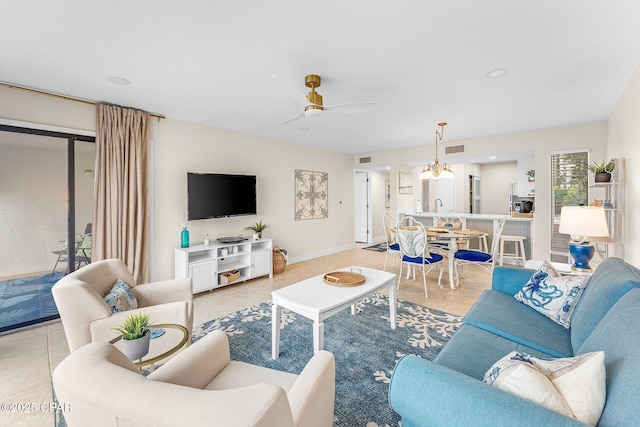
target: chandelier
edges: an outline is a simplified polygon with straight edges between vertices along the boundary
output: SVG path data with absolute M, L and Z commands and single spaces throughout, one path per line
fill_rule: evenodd
M 455 177 L 448 164 L 444 162 L 440 163 L 438 156 L 438 141 L 442 140 L 444 128 L 447 124 L 446 121 L 438 124 L 441 129 L 435 131 L 436 137 L 436 153 L 435 160 L 427 165 L 424 166 L 419 178 L 423 180 L 432 179 L 450 179 Z

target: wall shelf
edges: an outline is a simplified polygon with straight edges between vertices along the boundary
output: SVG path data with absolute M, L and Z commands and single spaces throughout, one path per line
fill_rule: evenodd
M 609 236 L 601 238 L 591 238 L 594 244 L 597 252 L 602 259 L 612 256 L 624 258 L 624 246 L 622 230 L 623 219 L 622 218 L 622 196 L 623 192 L 622 185 L 623 181 L 624 165 L 623 159 L 618 158 L 614 158 L 615 167 L 611 175 L 611 180 L 608 182 L 595 182 L 593 173 L 589 173 L 589 177 L 590 197 L 610 203 L 611 207 L 604 208 L 609 230 Z

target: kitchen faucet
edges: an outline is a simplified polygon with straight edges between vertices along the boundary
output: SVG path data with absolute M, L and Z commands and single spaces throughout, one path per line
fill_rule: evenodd
M 439 202 L 441 208 L 443 205 L 442 200 L 440 198 L 436 198 L 435 201 L 435 205 L 434 214 L 435 212 L 437 215 L 438 203 Z

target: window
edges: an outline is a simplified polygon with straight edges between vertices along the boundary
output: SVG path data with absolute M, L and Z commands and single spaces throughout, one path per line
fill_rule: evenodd
M 574 152 L 567 152 L 555 153 L 551 155 L 551 183 L 552 187 L 551 196 L 551 261 L 566 263 L 570 261 L 568 249 L 570 236 L 558 232 L 561 208 L 565 206 L 588 205 L 588 151 L 576 151 Z

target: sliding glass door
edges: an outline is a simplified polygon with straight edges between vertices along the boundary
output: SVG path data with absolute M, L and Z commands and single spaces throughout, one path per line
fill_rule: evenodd
M 0 249 L 0 332 L 18 328 L 59 317 L 51 293 L 51 288 L 56 281 L 69 272 L 91 261 L 91 249 L 90 230 L 86 226 L 91 223 L 93 199 L 93 173 L 95 154 L 92 138 L 79 137 L 90 141 L 81 141 L 75 136 L 61 133 L 19 129 L 3 126 L 0 135 L 0 238 L 2 242 Z

